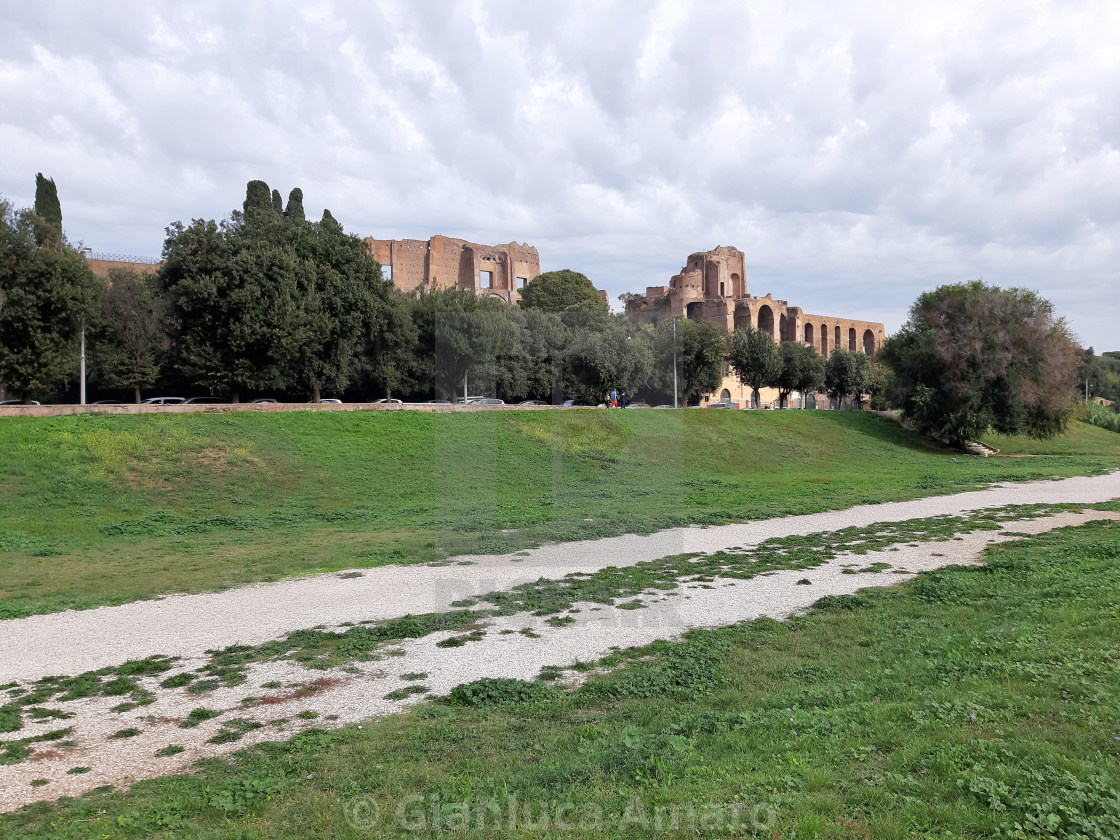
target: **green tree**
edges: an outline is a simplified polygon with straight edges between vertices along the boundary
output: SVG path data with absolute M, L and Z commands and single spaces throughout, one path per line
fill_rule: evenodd
M 297 187 L 291 190 L 289 196 L 287 205 L 284 211 L 284 215 L 294 220 L 305 221 L 305 213 L 303 205 L 303 194 L 301 189 Z
M 436 394 L 452 399 L 463 390 L 474 372 L 492 379 L 494 358 L 511 350 L 517 340 L 516 326 L 506 315 L 507 304 L 493 298 L 479 297 L 470 291 L 456 288 L 445 288 L 422 294 L 417 300 L 414 311 L 414 319 L 417 326 L 419 354 L 430 370 Z
M 520 306 L 524 309 L 535 309 L 550 312 L 605 312 L 609 308 L 586 275 L 567 269 L 543 273 L 532 279 L 520 293 Z
M 278 211 L 276 217 L 296 241 L 293 298 L 288 307 L 288 328 L 284 336 L 284 367 L 291 381 L 310 390 L 313 402 L 319 402 L 323 388 L 339 392 L 347 387 L 356 369 L 356 363 L 369 337 L 385 331 L 390 310 L 385 304 L 392 287 L 382 277 L 380 268 L 361 239 L 345 233 L 341 225 L 325 209 L 321 222 L 312 225 L 294 218 L 284 219 Z
M 837 401 L 837 408 L 846 398 L 851 397 L 857 408 L 861 407 L 863 395 L 871 391 L 872 381 L 872 372 L 870 362 L 866 355 L 861 352 L 834 348 L 830 354 L 825 367 L 825 389 L 828 396 Z
M 413 351 L 418 338 L 418 331 L 412 316 L 412 299 L 390 285 L 384 295 L 370 295 L 366 296 L 365 337 L 364 358 L 371 376 L 382 387 L 385 399 L 391 398 L 396 389 L 408 381 Z
M 725 338 L 714 324 L 683 319 L 676 321 L 675 339 L 673 319 L 663 319 L 653 330 L 653 348 L 656 374 L 649 384 L 658 391 L 669 395 L 673 394 L 674 352 L 676 359 L 677 390 L 686 405 L 697 404 L 701 396 L 715 391 L 723 382 L 723 363 L 727 351 Z
M 1024 289 L 1001 289 L 977 281 L 944 286 L 921 295 L 912 307 L 906 324 L 887 341 L 879 356 L 895 372 L 898 398 L 904 413 L 923 432 L 958 446 L 992 428 L 1003 434 L 1024 434 L 1042 439 L 1061 432 L 1071 415 L 1080 352 L 1063 321 L 1054 317 L 1051 303 Z
M 141 402 L 141 390 L 153 385 L 159 376 L 167 325 L 168 305 L 155 272 L 140 273 L 130 268 L 114 268 L 109 271 L 109 280 L 102 301 L 99 323 L 95 329 L 93 343 L 94 375 L 97 382 L 107 388 L 132 389 L 136 403 Z
M 759 391 L 763 387 L 775 387 L 782 369 L 782 357 L 778 346 L 769 333 L 749 327 L 734 330 L 727 340 L 728 360 L 742 384 L 752 389 L 751 403 L 754 408 L 759 407 L 760 397 Z
M 33 210 L 36 217 L 41 220 L 44 226 L 38 238 L 41 243 L 45 236 L 57 241 L 61 240 L 62 230 L 62 215 L 60 202 L 54 180 L 45 178 L 41 172 L 36 174 L 36 186 Z
M 100 285 L 85 260 L 66 240 L 52 220 L 45 220 L 29 209 L 16 211 L 8 201 L 0 198 L 0 246 L 4 255 L 0 263 L 0 385 L 25 403 L 35 396 L 46 395 L 66 385 L 77 370 L 79 336 L 83 323 L 95 310 Z
M 653 356 L 646 331 L 636 330 L 621 316 L 601 314 L 583 317 L 574 325 L 569 325 L 569 339 L 564 355 L 564 393 L 573 398 L 580 398 L 593 405 L 599 403 L 610 390 L 615 389 L 633 394 L 646 385 L 653 365 Z
M 778 346 L 781 357 L 781 370 L 776 380 L 776 386 L 779 392 L 779 403 L 783 408 L 787 405 L 790 394 L 795 390 L 801 393 L 801 408 L 805 407 L 807 394 L 818 392 L 824 387 L 825 369 L 825 361 L 813 347 L 797 342 L 784 342 Z

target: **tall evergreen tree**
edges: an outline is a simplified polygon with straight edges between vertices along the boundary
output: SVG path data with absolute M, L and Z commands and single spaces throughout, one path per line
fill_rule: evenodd
M 57 192 L 57 187 L 53 179 L 46 179 L 42 173 L 36 173 L 36 186 L 34 204 L 34 213 L 61 236 L 62 230 L 62 215 L 60 203 Z
M 797 391 L 801 393 L 801 407 L 804 409 L 807 395 L 823 388 L 825 379 L 825 360 L 813 347 L 797 342 L 783 342 L 780 346 L 782 367 L 777 379 L 776 386 L 779 392 L 780 406 L 785 407 L 792 392 Z
M 77 371 L 79 334 L 83 320 L 93 312 L 101 286 L 83 257 L 66 242 L 56 221 L 60 223 L 61 214 L 52 182 L 45 181 L 42 205 L 52 216 L 48 221 L 29 209 L 16 211 L 7 200 L 0 200 L 0 383 L 6 391 L 25 401 L 37 395 L 46 395 L 65 385 Z M 45 230 L 51 232 L 45 237 L 39 235 Z
M 303 205 L 303 193 L 301 189 L 297 187 L 291 190 L 289 196 L 287 206 L 283 213 L 289 218 L 300 221 L 305 221 L 305 213 Z

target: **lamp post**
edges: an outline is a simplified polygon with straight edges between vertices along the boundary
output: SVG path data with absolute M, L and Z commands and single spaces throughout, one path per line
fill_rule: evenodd
M 678 376 L 677 353 L 676 333 L 677 321 L 677 317 L 673 317 L 673 359 L 674 369 L 673 373 L 674 395 L 674 408 L 678 408 Z

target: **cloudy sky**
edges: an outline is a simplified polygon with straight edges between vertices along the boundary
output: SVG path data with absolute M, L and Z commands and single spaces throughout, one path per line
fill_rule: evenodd
M 917 293 L 939 284 L 975 278 L 1040 290 L 1097 351 L 1120 345 L 1120 2 L 897 2 L 654 0 L 540 2 L 421 0 L 361 2 L 51 2 L 4 3 L 0 15 L 0 193 L 19 204 L 31 203 L 37 170 L 57 180 L 67 234 L 98 251 L 157 256 L 169 221 L 221 217 L 242 203 L 245 181 L 259 177 L 283 192 L 302 186 L 309 214 L 327 207 L 352 232 L 384 238 L 425 238 L 438 233 L 493 244 L 515 240 L 537 245 L 544 270 L 568 267 L 584 272 L 612 295 L 665 283 L 694 251 L 735 244 L 747 254 L 749 291 L 785 299 L 812 312 L 880 320 L 896 330 Z

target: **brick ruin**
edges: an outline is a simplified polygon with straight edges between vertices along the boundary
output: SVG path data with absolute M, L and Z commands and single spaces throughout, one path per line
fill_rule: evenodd
M 417 292 L 453 287 L 472 291 L 479 295 L 495 297 L 512 304 L 520 300 L 520 289 L 541 273 L 538 251 L 534 246 L 512 242 L 504 245 L 488 246 L 443 236 L 434 236 L 428 240 L 380 240 L 369 237 L 365 240 L 373 256 L 383 267 L 397 288 L 404 291 Z
M 709 251 L 692 253 L 679 273 L 671 278 L 668 286 L 647 287 L 644 295 L 631 295 L 626 302 L 626 316 L 634 325 L 655 324 L 665 318 L 679 317 L 714 323 L 725 335 L 737 328 L 747 326 L 767 332 L 777 341 L 795 341 L 814 347 L 825 359 L 837 347 L 874 356 L 885 341 L 885 328 L 882 323 L 832 316 L 811 314 L 768 293 L 761 297 L 750 295 L 747 290 L 744 253 L 735 247 L 721 246 Z M 726 375 L 722 387 L 704 399 L 741 400 L 747 391 L 734 376 Z M 764 390 L 763 401 L 767 402 L 777 396 Z

